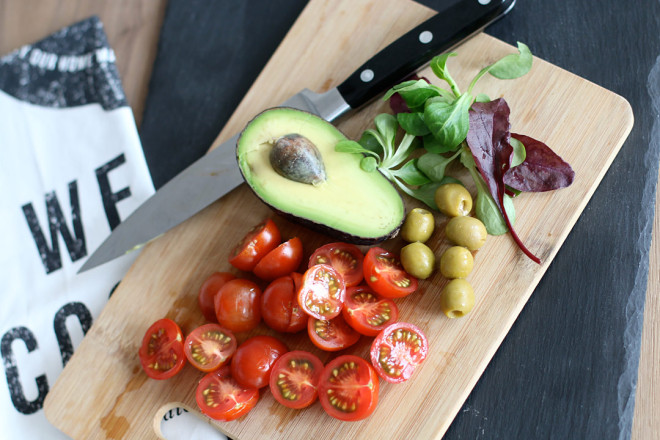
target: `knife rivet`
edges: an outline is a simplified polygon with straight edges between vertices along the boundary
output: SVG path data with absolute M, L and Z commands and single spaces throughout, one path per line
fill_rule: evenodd
M 433 33 L 427 30 L 428 31 L 424 31 L 419 34 L 419 41 L 424 44 L 426 44 L 432 41 L 433 37 Z
M 360 74 L 360 78 L 364 83 L 371 81 L 374 77 L 374 72 L 370 69 L 364 69 Z
M 486 5 L 490 3 L 491 0 L 478 0 L 478 3 L 482 5 Z

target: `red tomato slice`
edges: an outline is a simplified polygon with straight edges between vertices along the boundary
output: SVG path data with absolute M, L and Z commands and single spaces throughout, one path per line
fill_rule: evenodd
M 234 355 L 231 362 L 231 373 L 235 380 L 241 385 L 247 387 L 260 388 L 268 386 L 272 367 L 276 360 L 289 350 L 281 341 L 271 336 L 259 335 L 248 339 L 239 346 Z
M 256 276 L 266 281 L 270 281 L 288 274 L 298 269 L 302 261 L 303 255 L 303 246 L 301 241 L 298 237 L 294 237 L 278 246 L 263 257 L 254 267 L 253 272 Z
M 308 332 L 310 339 L 315 346 L 325 351 L 338 351 L 353 345 L 360 339 L 360 334 L 348 325 L 341 315 L 329 320 L 320 320 L 310 316 L 308 322 Z
M 237 245 L 230 254 L 229 259 L 229 263 L 233 266 L 244 271 L 252 271 L 259 261 L 262 258 L 281 243 L 281 235 L 279 230 L 275 224 L 271 219 L 267 219 L 249 231 L 246 235 Z
M 310 258 L 308 266 L 309 267 L 319 264 L 327 264 L 333 266 L 340 274 L 343 277 L 346 287 L 359 285 L 363 278 L 363 262 L 364 256 L 361 250 L 356 246 L 352 244 L 340 242 L 326 244 L 317 249 Z
M 184 349 L 186 357 L 193 366 L 203 372 L 208 372 L 216 370 L 223 365 L 227 363 L 236 350 L 237 346 L 236 338 L 232 332 L 214 323 L 210 323 L 201 326 L 192 331 L 186 338 L 184 344 Z
M 184 366 L 186 359 L 183 346 L 183 335 L 181 330 L 175 322 L 166 318 L 157 321 L 150 326 L 144 335 L 141 346 L 139 350 L 139 358 L 143 369 L 148 376 L 154 379 L 161 380 L 167 379 L 178 373 Z
M 279 332 L 294 333 L 302 330 L 306 328 L 307 324 L 308 315 L 302 311 L 297 300 L 297 291 L 301 284 L 302 274 L 294 273 L 277 279 L 271 282 L 264 291 L 261 300 L 261 311 L 264 322 L 271 328 Z
M 196 390 L 196 400 L 201 412 L 216 420 L 223 421 L 229 421 L 237 419 L 251 410 L 256 404 L 259 398 L 259 390 L 255 388 L 243 387 L 238 384 L 231 376 L 228 365 L 216 371 L 208 373 L 200 381 Z
M 201 286 L 198 296 L 198 302 L 201 310 L 206 320 L 212 322 L 217 322 L 214 303 L 214 297 L 222 286 L 229 281 L 236 278 L 235 275 L 228 272 L 215 272 L 208 277 Z
M 261 321 L 261 316 L 260 305 L 262 292 L 257 284 L 247 279 L 235 279 L 229 281 L 219 289 L 214 299 L 216 317 L 219 324 L 233 332 L 242 332 L 251 330 L 258 326 Z
M 350 326 L 361 334 L 369 336 L 376 336 L 379 332 L 392 323 L 398 320 L 399 313 L 398 308 L 392 299 L 379 297 L 369 286 L 357 286 L 348 288 L 343 309 L 342 310 L 342 315 Z
M 318 393 L 320 402 L 325 411 L 332 417 L 345 421 L 354 421 L 361 420 L 371 415 L 377 406 L 379 386 L 378 377 L 370 364 L 362 358 L 352 355 L 344 355 L 338 357 L 327 364 L 322 373 L 319 383 Z
M 319 264 L 311 267 L 303 274 L 302 285 L 298 293 L 298 302 L 304 312 L 318 319 L 331 319 L 339 315 L 342 309 L 346 290 L 343 279 L 335 269 L 331 266 L 323 264 Z
M 282 356 L 273 365 L 270 377 L 270 389 L 275 399 L 282 404 L 290 408 L 298 409 L 307 407 L 317 400 L 317 389 L 320 376 L 324 366 L 321 360 L 316 356 L 308 351 L 290 351 Z
M 403 268 L 398 258 L 393 254 L 386 250 L 379 247 L 371 247 L 365 256 L 363 265 L 364 273 L 364 279 L 371 288 L 379 294 L 388 298 L 397 298 L 407 296 L 416 290 L 418 286 L 418 279 L 408 274 Z
M 428 344 L 426 336 L 418 327 L 410 323 L 398 322 L 386 327 L 373 341 L 370 353 L 372 363 L 378 375 L 388 382 L 393 383 L 399 383 L 409 379 L 419 364 L 423 362 L 428 352 Z

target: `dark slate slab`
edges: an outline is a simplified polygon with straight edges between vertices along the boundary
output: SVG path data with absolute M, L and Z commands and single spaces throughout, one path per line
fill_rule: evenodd
M 634 129 L 543 279 L 446 434 L 447 439 L 629 439 L 632 423 L 655 196 L 660 150 L 658 129 L 655 125 L 660 107 L 660 65 L 655 63 L 660 51 L 660 3 L 656 0 L 639 0 L 635 2 L 575 0 L 570 1 L 520 0 L 508 16 L 489 27 L 486 32 L 511 44 L 522 40 L 538 56 L 621 95 L 630 101 L 636 117 Z M 263 0 L 236 2 L 208 2 L 201 0 L 170 0 L 164 23 L 141 131 L 145 153 L 157 188 L 207 150 L 307 1 L 274 2 Z M 453 0 L 419 0 L 435 10 Z
M 168 5 L 162 29 L 140 133 L 148 165 L 156 188 L 160 186 L 206 152 L 253 83 L 306 4 L 308 0 L 289 0 L 285 2 L 261 0 L 249 0 L 235 1 L 173 0 Z

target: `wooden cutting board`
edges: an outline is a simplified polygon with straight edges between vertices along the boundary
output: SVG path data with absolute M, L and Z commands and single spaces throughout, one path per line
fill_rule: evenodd
M 431 348 L 429 356 L 410 382 L 394 385 L 381 382 L 379 405 L 372 417 L 360 422 L 346 423 L 329 418 L 317 404 L 300 412 L 281 407 L 265 389 L 255 409 L 239 421 L 212 424 L 237 439 L 380 438 L 438 438 L 443 435 L 515 320 L 604 175 L 632 127 L 633 117 L 629 104 L 621 97 L 537 58 L 531 73 L 520 79 L 506 82 L 485 77 L 476 87 L 493 98 L 502 96 L 510 103 L 512 130 L 543 140 L 573 166 L 577 177 L 571 188 L 544 194 L 521 195 L 516 201 L 518 235 L 544 263 L 535 265 L 518 250 L 509 236 L 491 237 L 475 257 L 475 269 L 468 279 L 474 286 L 477 298 L 474 310 L 465 318 L 449 321 L 438 308 L 438 295 L 446 281 L 439 274 L 422 283 L 417 293 L 400 301 L 401 320 L 413 322 L 426 332 Z M 148 439 L 158 437 L 161 415 L 175 404 L 195 410 L 194 391 L 201 374 L 188 365 L 179 375 L 165 382 L 149 380 L 140 368 L 137 352 L 144 330 L 162 316 L 176 320 L 186 333 L 204 322 L 197 306 L 197 292 L 204 279 L 214 270 L 234 271 L 226 261 L 230 249 L 251 227 L 266 217 L 273 217 L 285 237 L 301 236 L 308 256 L 315 247 L 333 240 L 277 217 L 243 185 L 197 215 L 145 247 L 49 393 L 45 403 L 46 418 L 72 438 Z M 311 0 L 212 147 L 236 132 L 257 112 L 278 103 L 304 86 L 321 92 L 337 84 L 376 51 L 435 13 L 409 0 Z M 482 33 L 457 48 L 458 56 L 449 60 L 451 73 L 463 89 L 482 67 L 516 49 Z M 349 137 L 355 138 L 370 125 L 376 113 L 387 111 L 385 103 L 377 102 L 343 119 L 338 125 Z M 281 337 L 290 348 L 309 349 L 326 361 L 335 356 L 313 348 L 304 335 Z M 436 231 L 429 243 L 439 256 L 447 244 L 442 230 L 447 218 L 436 215 Z M 363 337 L 357 346 L 345 351 L 367 357 L 370 338 Z M 256 333 L 276 334 L 262 326 L 252 333 L 239 335 L 239 342 Z M 382 245 L 397 251 L 403 242 L 396 238 Z M 425 70 L 421 74 L 433 79 L 432 71 Z M 409 208 L 417 204 L 408 200 Z

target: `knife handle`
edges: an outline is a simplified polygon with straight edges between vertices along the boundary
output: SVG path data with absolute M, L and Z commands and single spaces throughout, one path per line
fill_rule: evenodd
M 353 110 L 359 107 L 371 100 L 425 65 L 434 56 L 448 50 L 470 36 L 480 31 L 489 24 L 506 13 L 513 7 L 515 0 L 462 0 L 445 10 L 440 12 L 387 46 L 364 64 L 336 88 Z

